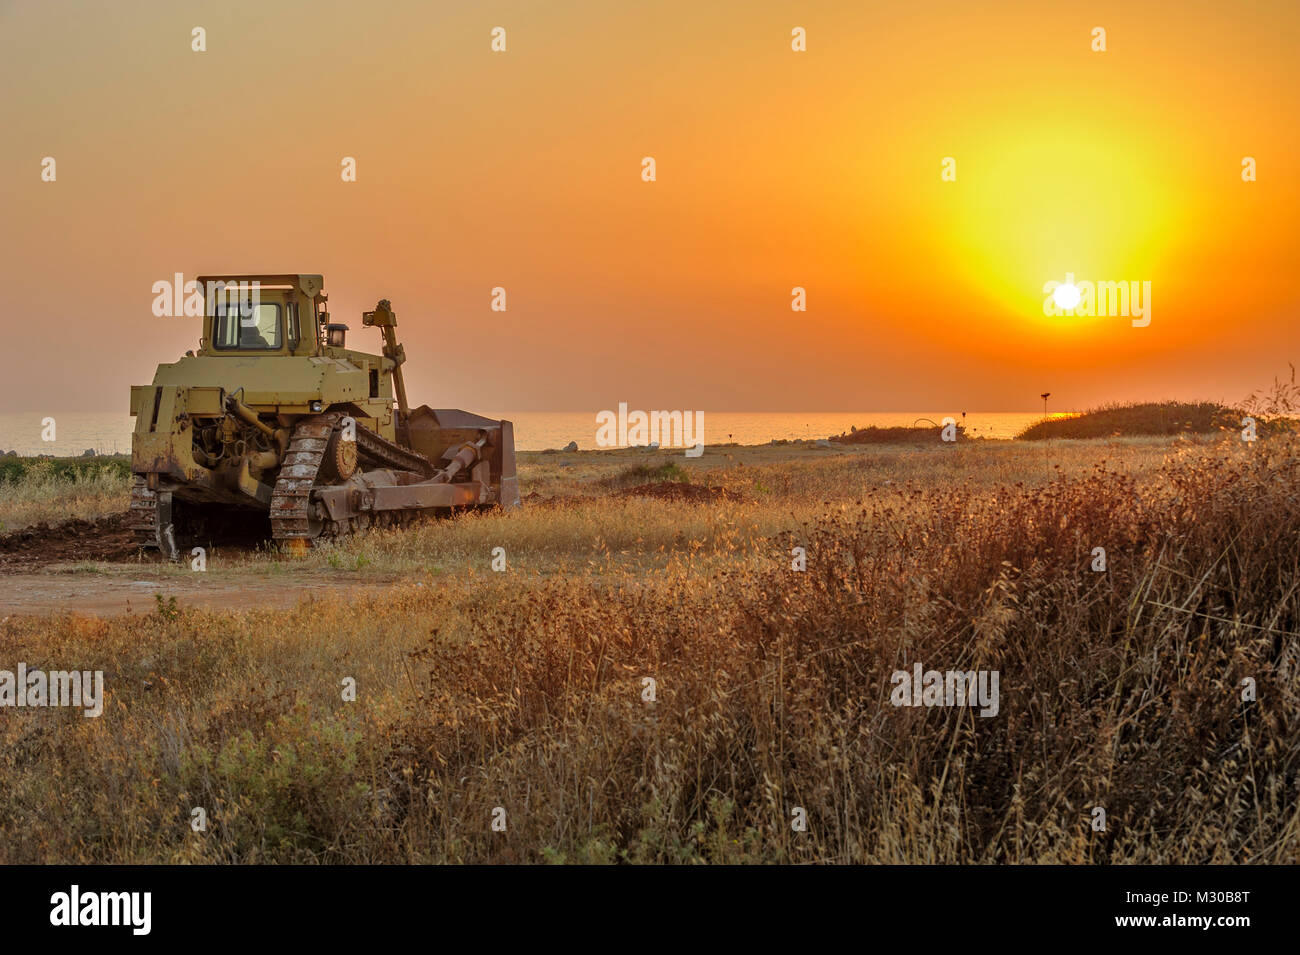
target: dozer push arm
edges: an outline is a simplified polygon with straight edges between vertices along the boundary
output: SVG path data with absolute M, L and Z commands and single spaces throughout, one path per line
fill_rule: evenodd
M 401 365 L 405 362 L 406 358 L 403 346 L 396 339 L 395 328 L 397 323 L 396 316 L 391 309 L 391 303 L 387 300 L 380 300 L 375 310 L 363 313 L 363 325 L 380 327 L 384 343 L 382 354 L 394 362 L 393 375 L 394 388 L 401 421 L 406 421 L 409 412 Z

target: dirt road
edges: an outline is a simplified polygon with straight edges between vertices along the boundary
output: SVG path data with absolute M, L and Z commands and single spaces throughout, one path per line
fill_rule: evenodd
M 125 576 L 40 571 L 27 573 L 0 573 L 0 617 L 21 614 L 40 614 L 69 611 L 98 616 L 154 611 L 157 595 L 176 598 L 178 606 L 231 610 L 292 607 L 304 596 L 314 593 L 344 594 L 391 585 L 395 579 L 339 573 L 309 575 L 295 574 L 291 579 L 227 578 L 197 574 L 178 576 L 144 572 Z
M 0 617 L 68 611 L 102 616 L 155 610 L 157 594 L 166 600 L 174 596 L 179 606 L 240 610 L 256 608 L 289 608 L 304 596 L 316 592 L 346 593 L 392 585 L 395 576 L 338 572 L 296 572 L 291 575 L 271 577 L 245 574 L 203 573 L 176 574 L 155 551 L 140 551 L 122 515 L 91 521 L 73 520 L 54 525 L 39 525 L 0 538 Z M 97 571 L 93 565 L 112 565 Z

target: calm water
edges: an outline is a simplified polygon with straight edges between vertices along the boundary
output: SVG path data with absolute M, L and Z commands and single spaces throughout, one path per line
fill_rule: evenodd
M 941 411 L 894 413 L 862 412 L 704 412 L 703 419 L 706 444 L 736 443 L 749 445 L 766 443 L 774 439 L 817 439 L 844 432 L 855 426 L 910 426 L 922 417 L 936 423 L 948 414 L 962 422 L 961 412 Z M 124 414 L 87 412 L 55 414 L 55 442 L 42 442 L 42 413 L 0 413 L 0 451 L 15 450 L 21 454 L 78 455 L 88 449 L 109 453 L 130 451 L 133 418 Z M 517 447 L 523 451 L 562 447 L 574 440 L 581 449 L 595 448 L 596 412 L 482 412 L 486 415 L 505 418 L 514 421 Z M 971 437 L 1009 438 L 1041 417 L 1041 412 L 969 412 L 964 422 Z

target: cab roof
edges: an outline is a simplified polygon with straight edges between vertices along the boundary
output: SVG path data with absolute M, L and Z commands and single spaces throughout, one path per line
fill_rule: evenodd
M 284 287 L 300 289 L 310 299 L 315 300 L 323 296 L 323 276 L 319 274 L 286 273 L 274 274 L 227 274 L 201 275 L 196 279 L 205 289 L 209 282 L 238 283 L 250 283 L 257 282 L 260 286 L 271 287 Z

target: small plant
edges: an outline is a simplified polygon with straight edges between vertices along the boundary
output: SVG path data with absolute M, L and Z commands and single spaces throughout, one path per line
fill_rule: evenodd
M 672 460 L 659 465 L 641 464 L 625 469 L 617 474 L 603 479 L 599 483 L 605 487 L 617 488 L 650 483 L 690 483 L 690 473 Z
M 181 612 L 175 596 L 170 596 L 165 601 L 161 594 L 155 593 L 156 608 L 155 611 L 156 615 L 165 621 L 173 621 L 179 617 Z
M 1288 381 L 1275 378 L 1271 390 L 1267 392 L 1254 391 L 1243 403 L 1243 408 L 1252 415 L 1263 416 L 1292 416 L 1300 412 L 1300 384 L 1296 383 L 1296 365 L 1290 364 L 1291 373 Z

